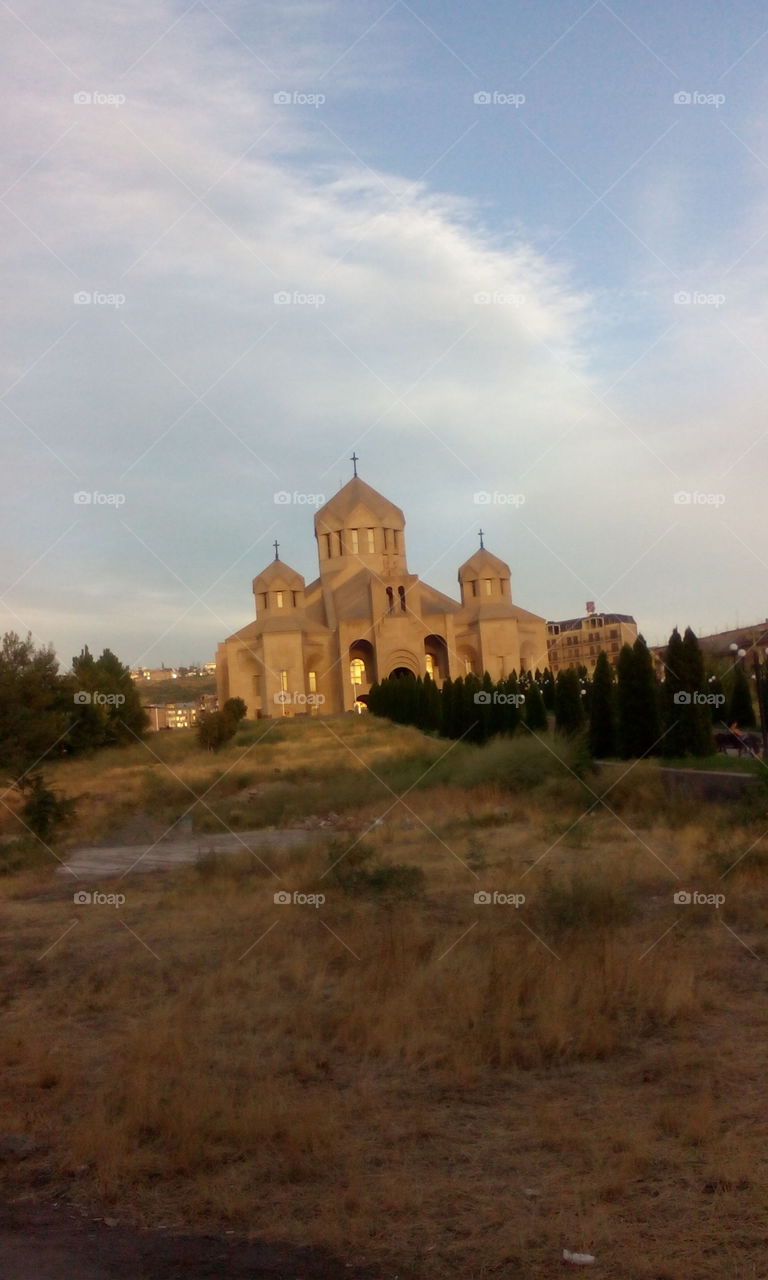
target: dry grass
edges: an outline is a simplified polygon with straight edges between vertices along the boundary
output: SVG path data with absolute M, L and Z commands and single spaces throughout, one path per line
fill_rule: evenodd
M 601 808 L 578 820 L 592 801 L 566 770 L 537 772 L 536 748 L 489 751 L 445 754 L 446 744 L 364 719 L 281 727 L 282 740 L 207 758 L 174 741 L 174 772 L 190 785 L 216 781 L 223 801 L 243 790 L 232 780 L 250 769 L 272 787 L 276 768 L 301 795 L 322 775 L 332 796 L 354 781 L 361 787 L 360 830 L 391 809 L 364 840 L 378 859 L 422 868 L 425 894 L 397 902 L 347 894 L 329 869 L 329 841 L 322 833 L 306 852 L 275 856 L 273 873 L 247 854 L 207 860 L 196 869 L 88 886 L 126 894 L 124 907 L 76 906 L 37 872 L 5 879 L 0 904 L 5 1010 L 0 1063 L 6 1085 L 3 1129 L 36 1133 L 49 1148 L 6 1180 L 85 1204 L 107 1203 L 118 1218 L 327 1244 L 346 1259 L 375 1258 L 432 1277 L 559 1276 L 563 1247 L 596 1253 L 605 1274 L 628 1280 L 754 1280 L 765 1273 L 763 1210 L 766 1187 L 764 1087 L 768 1058 L 764 928 L 768 922 L 768 846 L 764 840 L 730 869 L 761 832 L 714 810 L 696 820 L 648 802 L 654 780 L 639 774 L 634 798 L 625 779 L 616 818 Z M 106 797 L 89 831 L 107 818 L 110 788 L 121 806 L 147 803 L 146 769 L 168 772 L 133 749 L 123 757 L 61 766 L 58 785 Z M 432 765 L 433 787 L 415 785 L 403 802 L 367 791 L 368 766 L 410 784 L 419 759 Z M 724 906 L 673 904 L 680 888 L 727 895 Z M 277 890 L 325 894 L 323 906 L 274 904 Z M 524 905 L 475 904 L 477 890 L 525 894 Z

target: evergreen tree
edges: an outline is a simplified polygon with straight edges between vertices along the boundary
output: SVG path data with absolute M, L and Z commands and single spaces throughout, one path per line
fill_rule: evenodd
M 632 647 L 624 645 L 619 655 L 617 666 L 617 710 L 618 750 L 622 758 L 636 758 L 657 751 L 661 733 L 659 715 L 659 694 L 651 656 L 643 638 L 639 636 Z
M 547 711 L 554 712 L 555 687 L 554 676 L 549 666 L 547 666 L 544 672 L 541 687 L 542 697 Z
M 499 692 L 507 700 L 500 704 L 501 715 L 500 720 L 501 725 L 500 732 L 511 734 L 515 732 L 520 722 L 521 716 L 517 700 L 520 695 L 519 684 L 516 676 L 513 671 L 505 680 L 500 682 Z
M 527 681 L 525 689 L 525 722 L 529 730 L 537 733 L 548 730 L 549 723 L 545 706 L 539 686 L 533 681 Z
M 705 674 L 704 659 L 697 637 L 690 627 L 686 627 L 683 639 L 683 652 L 687 677 L 692 695 L 692 701 L 685 709 L 685 720 L 688 732 L 686 748 L 689 753 L 695 756 L 705 756 L 711 753 L 713 747 L 711 725 L 711 719 L 706 701 L 708 687 Z
M 708 680 L 709 692 L 712 696 L 713 700 L 711 704 L 711 719 L 713 726 L 722 727 L 723 722 L 727 722 L 727 709 L 728 699 L 722 681 L 718 675 Z
M 16 779 L 43 757 L 61 753 L 63 738 L 74 718 L 75 707 L 71 692 L 69 702 L 63 697 L 57 659 L 52 648 L 35 648 L 30 634 L 23 640 L 13 631 L 3 636 L 0 646 L 0 770 Z
M 664 686 L 664 712 L 666 733 L 663 744 L 663 754 L 672 757 L 691 755 L 699 756 L 708 754 L 712 749 L 710 711 L 705 699 L 708 688 L 704 672 L 703 658 L 697 638 L 689 627 L 682 640 L 676 627 L 670 637 L 665 661 L 666 675 Z
M 756 718 L 751 693 L 750 683 L 740 661 L 735 667 L 731 683 L 730 697 L 728 702 L 727 719 L 729 725 L 734 724 L 743 729 L 756 727 Z
M 555 725 L 558 732 L 569 736 L 578 733 L 584 724 L 584 710 L 582 702 L 580 681 L 576 670 L 569 668 L 558 673 L 555 688 Z
M 599 758 L 614 756 L 617 752 L 617 730 L 615 698 L 614 673 L 606 653 L 601 650 L 596 663 L 592 685 L 592 693 L 589 723 L 589 745 L 592 756 Z

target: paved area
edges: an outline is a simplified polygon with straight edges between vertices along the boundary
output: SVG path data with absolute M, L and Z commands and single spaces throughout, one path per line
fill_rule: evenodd
M 57 874 L 71 879 L 106 878 L 123 875 L 130 871 L 154 871 L 192 864 L 209 853 L 237 853 L 249 848 L 269 863 L 270 857 L 284 850 L 293 849 L 316 839 L 316 832 L 304 829 L 254 829 L 237 833 L 205 834 L 174 839 L 163 839 L 156 843 L 148 842 L 141 844 L 85 847 L 74 850 L 67 856 L 66 863 L 57 869 Z

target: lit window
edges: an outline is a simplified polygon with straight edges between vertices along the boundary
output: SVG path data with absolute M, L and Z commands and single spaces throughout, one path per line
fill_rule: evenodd
M 472 666 L 472 659 L 468 656 L 464 656 L 464 668 L 465 674 L 472 674 L 473 667 Z
M 281 590 L 276 592 L 276 608 L 284 608 L 284 594 Z
M 350 543 L 349 548 L 351 554 L 358 554 L 359 547 L 358 542 L 358 529 L 351 529 L 349 532 Z
M 308 685 L 310 693 L 315 693 L 317 690 L 317 681 L 316 672 L 312 671 L 308 671 Z
M 493 580 L 489 579 L 484 580 L 485 592 L 486 595 L 492 595 L 492 581 Z
M 393 548 L 396 553 L 399 552 L 399 544 L 398 531 L 393 529 L 392 534 L 393 544 Z
M 356 658 L 351 661 L 350 666 L 350 676 L 352 684 L 362 684 L 365 680 L 365 664 L 362 659 Z
M 425 654 L 425 662 L 426 674 L 433 678 L 434 675 L 434 660 L 432 654 Z
M 367 528 L 367 547 L 368 553 L 373 553 L 375 550 L 375 532 L 373 528 Z
M 288 670 L 280 670 L 280 685 L 282 693 L 288 691 Z

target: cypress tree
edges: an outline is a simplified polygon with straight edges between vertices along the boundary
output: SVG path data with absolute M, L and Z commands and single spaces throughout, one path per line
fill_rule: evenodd
M 706 701 L 708 689 L 705 675 L 704 658 L 697 637 L 690 627 L 687 627 L 683 639 L 683 650 L 687 677 L 692 695 L 692 701 L 686 709 L 685 719 L 688 730 L 686 750 L 695 756 L 705 756 L 711 753 L 713 747 L 711 727 L 711 719 Z
M 555 689 L 555 727 L 558 732 L 567 735 L 575 735 L 584 725 L 584 713 L 579 676 L 575 669 L 565 669 L 558 674 Z
M 542 695 L 545 707 L 549 711 L 554 712 L 555 683 L 553 673 L 548 665 L 545 669 L 541 686 Z
M 607 653 L 601 650 L 596 663 L 592 685 L 592 694 L 589 724 L 589 748 L 593 757 L 611 757 L 617 754 L 617 732 L 614 675 Z
M 741 728 L 752 728 L 757 724 L 751 694 L 750 684 L 742 665 L 738 663 L 734 669 L 728 705 L 727 718 L 729 726 L 734 723 Z
M 635 689 L 636 711 L 635 752 L 638 756 L 658 753 L 660 749 L 661 725 L 659 702 L 659 689 L 651 655 L 642 635 L 639 635 L 632 648 Z
M 527 682 L 525 689 L 525 722 L 529 729 L 535 732 L 546 731 L 549 726 L 546 710 L 540 689 L 533 680 Z

